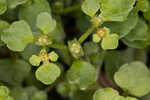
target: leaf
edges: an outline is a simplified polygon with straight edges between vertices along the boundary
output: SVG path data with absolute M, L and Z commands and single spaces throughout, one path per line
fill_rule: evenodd
M 120 38 L 122 38 L 128 34 L 129 34 L 130 31 L 136 26 L 138 22 L 138 18 L 139 18 L 136 10 L 134 8 L 134 10 L 130 12 L 126 20 L 122 22 L 108 22 L 104 23 L 105 26 L 110 28 L 111 32 L 116 33 L 118 34 Z
M 136 98 L 130 97 L 124 97 L 119 95 L 118 91 L 115 90 L 111 88 L 103 88 L 105 89 L 100 89 L 95 92 L 93 98 L 93 100 L 138 100 Z
M 35 66 L 39 66 L 41 61 L 41 58 L 39 56 L 33 55 L 32 55 L 29 60 L 32 65 Z
M 118 71 L 118 72 L 115 73 L 114 79 L 117 85 L 121 87 L 123 90 L 129 94 L 140 97 L 143 96 L 149 92 L 150 92 L 150 86 L 149 88 L 150 80 L 150 73 L 146 66 L 146 65 L 141 62 L 137 61 L 129 63 L 126 64 L 123 64 Z
M 118 47 L 119 37 L 117 34 L 111 34 L 107 36 L 102 39 L 101 47 L 105 50 L 112 49 L 116 49 Z
M 94 67 L 94 66 L 89 63 L 84 61 L 77 60 L 75 61 L 74 61 L 71 67 L 68 71 L 67 73 L 67 77 L 68 81 L 72 84 L 74 84 L 78 85 L 81 90 L 84 90 L 94 83 L 96 79 L 96 71 Z
M 19 5 L 21 5 L 27 2 L 29 0 L 8 0 L 8 7 L 9 9 L 13 9 L 17 7 Z
M 2 16 L 3 12 L 4 14 L 7 9 L 7 0 L 0 0 L 0 16 L 1 14 Z
M 144 15 L 145 19 L 149 21 L 150 23 L 150 12 L 149 14 L 150 10 L 150 9 L 146 12 L 144 12 Z
M 149 0 L 137 0 L 136 9 L 141 10 L 139 11 L 147 12 L 148 11 L 150 7 Z
M 148 39 L 146 40 L 139 40 L 131 41 L 123 39 L 123 42 L 128 46 L 134 48 L 141 48 L 139 49 L 144 48 L 145 48 L 150 45 L 150 36 L 146 37 Z
M 125 100 L 125 98 L 120 96 L 119 97 L 119 93 L 117 91 L 112 89 L 113 88 L 103 88 L 105 89 L 100 89 L 96 91 L 93 97 L 93 100 Z
M 44 63 L 43 65 L 38 68 L 35 74 L 36 74 L 36 76 L 37 80 L 38 80 L 47 85 L 50 84 L 51 84 L 59 77 L 61 72 L 58 66 L 52 63 Z
M 0 37 L 1 39 L 1 34 L 3 34 L 3 31 L 9 27 L 9 23 L 5 22 L 7 21 L 1 20 L 0 21 Z M 2 42 L 0 38 L 0 46 L 5 44 L 3 42 L 3 40 Z
M 8 96 L 10 91 L 9 90 L 6 86 L 0 86 L 0 98 L 5 97 L 7 97 Z
M 6 43 L 8 48 L 14 51 L 23 51 L 26 46 L 30 43 L 33 42 L 33 37 L 32 32 L 29 26 L 26 21 L 20 20 L 22 21 L 17 21 L 12 24 L 9 28 L 4 31 L 4 34 L 1 35 L 1 38 L 4 43 Z
M 45 12 L 41 13 L 40 13 L 37 18 L 37 21 L 36 26 L 45 34 L 47 34 L 51 32 L 55 29 L 56 25 L 56 22 L 49 13 Z
M 91 42 L 87 42 L 84 44 L 84 48 L 83 46 L 85 54 L 89 55 L 88 54 L 98 53 L 100 49 L 98 44 Z M 93 48 L 94 48 L 94 49 L 93 50 Z
M 36 20 L 38 15 L 43 12 L 47 12 L 50 13 L 51 11 L 50 7 L 47 1 L 48 0 L 34 0 L 33 2 L 27 5 L 22 5 L 19 10 L 19 18 L 27 21 L 31 27 L 33 31 L 37 31 L 38 29 L 36 26 Z
M 100 16 L 105 20 L 103 21 L 124 21 L 128 15 L 131 10 L 133 9 L 133 5 L 134 5 L 136 0 L 99 0 L 101 4 L 101 12 Z
M 100 4 L 99 4 L 98 0 L 85 0 L 82 5 L 82 7 L 81 7 L 83 12 L 91 17 L 93 17 L 100 8 Z
M 150 35 L 148 32 L 148 27 L 145 21 L 141 19 L 140 18 L 137 24 L 133 30 L 131 31 L 130 32 L 126 37 L 125 35 L 125 39 L 130 41 L 141 40 L 146 40 L 147 38 L 146 39 L 147 35 Z
M 55 51 L 53 51 L 48 54 L 50 60 L 54 62 L 56 62 L 58 58 L 59 57 Z
M 35 93 L 34 94 L 31 98 L 31 100 L 47 100 L 47 94 L 43 91 L 39 91 Z
M 26 62 L 22 60 L 18 60 L 6 59 L 1 59 L 0 62 L 0 76 L 4 76 L 2 77 L 0 77 L 0 81 L 5 82 L 8 84 L 12 85 L 16 85 L 15 86 L 21 83 L 23 80 L 29 73 L 31 69 L 31 66 Z
M 24 89 L 20 87 L 16 87 L 16 88 L 11 89 L 11 93 L 10 94 L 14 99 L 15 100 L 29 100 L 28 97 L 28 92 L 27 94 L 25 90 L 24 92 Z
M 67 97 L 69 94 L 71 90 L 71 87 L 69 83 L 65 81 L 63 82 L 61 82 L 58 84 L 56 89 L 59 94 L 64 97 Z

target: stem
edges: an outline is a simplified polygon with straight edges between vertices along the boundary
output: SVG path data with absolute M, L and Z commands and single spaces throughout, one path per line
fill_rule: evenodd
M 78 40 L 80 44 L 83 43 L 84 40 L 94 31 L 95 27 L 94 25 L 88 29 L 79 39 L 80 40 Z
M 49 47 L 57 49 L 66 50 L 69 48 L 65 45 L 63 44 L 52 44 L 50 45 L 49 46 Z
M 81 5 L 74 5 L 72 6 L 71 6 L 67 8 L 64 9 L 63 13 L 65 14 L 69 13 L 73 11 L 79 10 L 81 7 Z

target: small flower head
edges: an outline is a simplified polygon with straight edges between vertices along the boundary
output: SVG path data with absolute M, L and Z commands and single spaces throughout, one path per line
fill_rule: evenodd
M 83 49 L 79 42 L 75 39 L 73 40 L 68 42 L 69 48 L 70 51 L 73 56 L 73 57 L 78 58 L 84 55 Z

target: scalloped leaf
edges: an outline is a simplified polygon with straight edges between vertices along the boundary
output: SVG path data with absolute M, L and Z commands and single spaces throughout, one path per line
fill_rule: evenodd
M 27 2 L 29 0 L 7 0 L 8 2 L 8 7 L 9 9 L 13 9 L 17 7 L 19 5 L 21 5 Z
M 93 17 L 100 8 L 100 4 L 98 0 L 84 0 L 83 5 L 82 3 L 82 7 L 81 7 L 83 12 L 91 17 Z
M 118 47 L 119 41 L 119 36 L 116 34 L 111 34 L 107 36 L 102 39 L 101 47 L 105 50 L 112 49 L 116 49 Z
M 56 22 L 49 13 L 45 12 L 41 13 L 40 13 L 37 18 L 36 26 L 45 34 L 47 34 L 53 31 L 56 27 Z
M 105 20 L 103 21 L 124 21 L 127 17 L 129 13 L 133 8 L 134 3 L 135 5 L 136 0 L 99 0 L 101 4 L 101 12 L 100 16 Z
M 28 23 L 22 20 L 18 21 L 17 21 L 12 24 L 9 28 L 5 30 L 3 34 L 1 34 L 1 38 L 3 42 L 7 44 L 7 46 L 10 50 L 17 51 L 23 51 L 26 46 L 30 43 L 33 42 L 34 36 L 33 38 L 32 32 L 29 25 L 28 24 Z
M 150 80 L 150 73 L 148 69 L 144 63 L 137 61 L 129 63 L 126 64 L 123 64 L 118 71 L 118 72 L 115 73 L 114 78 L 115 81 L 117 85 L 121 87 L 123 90 L 129 94 L 140 97 L 145 95 L 150 92 L 150 86 L 149 88 Z
M 52 63 L 47 62 L 42 65 L 37 69 L 35 74 L 37 79 L 38 80 L 47 85 L 50 84 L 51 84 L 59 77 L 61 73 L 60 69 L 57 65 Z

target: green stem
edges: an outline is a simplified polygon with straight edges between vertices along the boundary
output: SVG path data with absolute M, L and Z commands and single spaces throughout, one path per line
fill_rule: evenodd
M 66 14 L 80 9 L 81 7 L 81 5 L 74 5 L 70 7 L 64 9 L 63 13 Z
M 87 39 L 88 36 L 94 31 L 95 27 L 94 25 L 88 29 L 79 39 L 80 40 L 78 40 L 80 44 L 83 43 L 84 40 Z
M 49 47 L 57 49 L 66 50 L 69 48 L 65 45 L 63 44 L 52 44 L 50 45 L 49 46 Z

